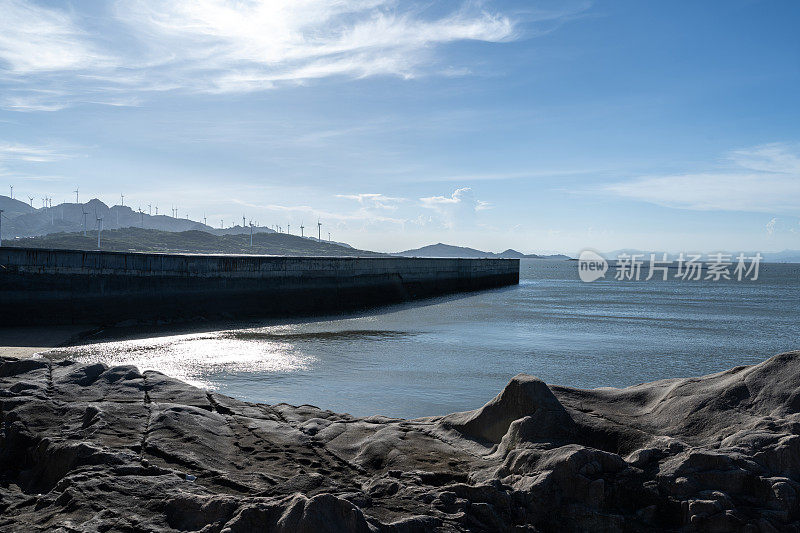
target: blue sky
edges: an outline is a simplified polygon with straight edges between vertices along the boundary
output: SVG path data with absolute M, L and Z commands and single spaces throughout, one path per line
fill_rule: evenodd
M 318 217 L 332 237 L 364 248 L 393 251 L 439 241 L 493 250 L 576 252 L 585 247 L 607 250 L 626 247 L 671 250 L 777 250 L 800 247 L 800 4 L 792 1 L 657 2 L 521 1 L 419 2 L 380 0 L 162 3 L 154 0 L 57 2 L 0 1 L 0 175 L 19 198 L 50 196 L 56 201 L 74 201 L 73 189 L 80 187 L 82 202 L 93 196 L 114 205 L 122 192 L 131 207 L 158 205 L 162 214 L 177 205 L 180 215 L 227 226 L 244 216 L 263 225 L 314 225 Z

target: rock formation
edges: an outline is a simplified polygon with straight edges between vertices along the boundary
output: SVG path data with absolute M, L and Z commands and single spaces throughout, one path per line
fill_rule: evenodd
M 800 531 L 800 352 L 789 352 L 755 365 L 697 378 L 667 380 L 621 389 L 582 390 L 550 386 L 531 376 L 517 375 L 498 396 L 476 411 L 412 420 L 379 417 L 357 418 L 308 406 L 251 404 L 200 390 L 156 372 L 42 359 L 0 359 L 0 531 L 88 531 L 319 532 L 323 531 L 388 532 L 441 531 Z

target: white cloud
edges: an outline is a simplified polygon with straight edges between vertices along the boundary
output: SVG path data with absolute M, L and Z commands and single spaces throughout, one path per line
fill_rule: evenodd
M 359 194 L 337 194 L 335 197 L 354 200 L 366 208 L 375 209 L 396 210 L 398 203 L 405 201 L 405 198 L 391 197 L 376 193 L 363 193 Z
M 489 203 L 476 199 L 472 190 L 470 187 L 463 187 L 455 190 L 450 196 L 433 196 L 420 198 L 421 205 L 426 208 L 433 209 L 439 214 L 442 221 L 447 228 L 462 228 L 470 226 L 474 223 L 476 212 L 492 208 Z
M 754 147 L 749 149 L 732 151 L 729 157 L 732 162 L 740 167 L 756 171 L 775 173 L 782 173 L 800 175 L 800 158 L 797 153 L 793 152 L 789 145 L 778 143 L 773 143 Z
M 14 74 L 27 74 L 36 72 L 78 70 L 102 66 L 108 62 L 108 58 L 94 49 L 72 15 L 62 10 L 45 8 L 22 0 L 0 0 L 0 62 L 4 63 Z
M 777 222 L 777 218 L 772 218 L 766 225 L 766 230 L 768 235 L 771 236 L 773 235 L 775 230 L 775 226 Z
M 397 225 L 401 225 L 405 223 L 404 219 L 389 217 L 381 215 L 362 209 L 349 213 L 335 212 L 306 205 L 257 204 L 234 199 L 234 203 L 247 207 L 267 212 L 276 212 L 299 217 L 309 217 L 302 219 L 306 221 L 312 220 L 308 227 L 315 225 L 317 218 L 327 225 L 334 224 L 340 227 L 348 227 L 353 224 L 362 227 L 367 224 L 387 223 Z
M 519 21 L 506 14 L 489 11 L 482 2 L 460 1 L 433 7 L 424 3 L 389 0 L 242 0 L 234 3 L 223 0 L 172 1 L 132 0 L 94 6 L 99 12 L 82 13 L 86 6 L 78 3 L 72 8 L 47 7 L 25 0 L 0 0 L 0 82 L 9 82 L 1 103 L 6 108 L 24 111 L 54 111 L 79 101 L 123 106 L 133 95 L 149 91 L 184 90 L 209 93 L 260 91 L 335 76 L 358 78 L 383 75 L 411 78 L 423 75 L 470 75 L 469 67 L 458 65 L 440 66 L 440 46 L 460 41 L 506 42 L 519 38 Z M 528 22 L 551 21 L 574 15 L 575 9 L 565 9 L 563 13 L 525 14 Z
M 60 160 L 71 157 L 72 155 L 50 146 L 41 146 L 4 142 L 0 141 L 0 162 L 18 161 L 31 162 L 48 162 Z
M 692 173 L 664 176 L 652 176 L 606 185 L 600 190 L 623 197 L 670 207 L 697 210 L 725 210 L 759 212 L 784 212 L 797 213 L 800 208 L 800 159 L 789 145 L 771 144 L 732 152 L 728 156 L 733 167 L 725 171 Z

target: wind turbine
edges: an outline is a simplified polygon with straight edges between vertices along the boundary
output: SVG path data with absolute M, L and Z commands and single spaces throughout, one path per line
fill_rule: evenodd
M 287 223 L 287 234 L 290 234 L 290 224 Z
M 302 220 L 301 222 L 300 228 L 301 230 L 301 237 L 305 236 L 304 235 L 304 226 Z
M 5 218 L 9 220 L 10 220 L 8 217 L 3 214 L 4 210 L 0 209 L 0 246 L 2 246 L 2 219 Z
M 121 193 L 121 206 L 124 206 L 124 194 Z
M 13 199 L 13 185 L 10 185 L 10 198 Z
M 249 225 L 250 227 L 250 245 L 252 248 L 253 244 L 253 224 L 251 220 Z
M 87 230 L 87 218 L 88 212 L 84 209 L 82 207 L 82 211 L 84 222 L 84 229 L 83 233 L 85 237 L 86 236 Z
M 28 196 L 31 207 L 33 207 L 33 203 L 34 197 L 30 196 Z
M 156 216 L 158 216 L 158 205 L 155 206 Z
M 138 210 L 140 214 L 141 225 L 143 229 L 144 224 L 143 217 L 143 212 L 140 205 L 140 208 L 139 206 Z
M 76 187 L 76 190 L 72 191 L 76 194 L 76 204 L 80 203 L 79 202 L 79 187 Z
M 97 217 L 98 229 L 98 238 L 97 245 L 98 251 L 100 248 L 100 240 L 102 228 L 103 217 Z
M 4 210 L 0 209 L 0 246 L 2 246 L 2 219 L 4 218 L 8 219 L 9 218 L 4 215 L 3 214 Z
M 204 225 L 207 225 L 207 219 L 205 213 L 204 214 L 203 218 L 204 222 Z
M 321 223 L 319 219 L 317 224 L 318 226 L 318 241 L 321 242 Z
M 328 233 L 328 241 L 330 244 L 331 240 L 331 235 L 329 231 Z
M 243 222 L 243 228 L 246 227 L 245 218 L 244 214 L 242 218 Z
M 224 220 L 222 219 L 220 219 L 220 229 L 224 229 Z
M 152 204 L 148 204 L 148 215 L 151 216 L 152 216 Z

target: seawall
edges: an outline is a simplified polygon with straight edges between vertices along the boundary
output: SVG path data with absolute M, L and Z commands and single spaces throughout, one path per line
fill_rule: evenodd
M 369 258 L 202 255 L 30 249 L 0 247 L 0 324 L 11 325 L 83 323 L 105 324 L 128 320 L 188 319 L 193 317 L 220 318 L 259 317 L 333 313 L 445 294 L 511 285 L 519 283 L 519 259 L 476 259 L 373 257 Z

